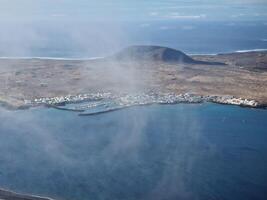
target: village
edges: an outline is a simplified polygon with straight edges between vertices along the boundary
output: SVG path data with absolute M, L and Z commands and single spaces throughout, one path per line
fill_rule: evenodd
M 243 99 L 232 96 L 227 95 L 223 96 L 219 96 L 215 95 L 205 96 L 188 93 L 183 94 L 163 93 L 159 93 L 151 92 L 147 93 L 129 94 L 114 94 L 107 92 L 99 92 L 97 93 L 83 94 L 62 96 L 49 98 L 48 97 L 42 98 L 37 98 L 33 100 L 25 100 L 25 105 L 30 106 L 34 106 L 43 105 L 57 107 L 72 104 L 71 110 L 84 110 L 100 106 L 111 107 L 126 107 L 139 105 L 160 104 L 167 104 L 190 103 L 197 103 L 210 102 L 224 104 L 236 105 L 250 107 L 258 107 L 258 102 L 254 100 Z

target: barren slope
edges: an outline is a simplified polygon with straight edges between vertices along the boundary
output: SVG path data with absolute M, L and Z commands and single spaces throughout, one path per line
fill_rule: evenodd
M 164 48 L 154 48 L 145 47 L 142 51 L 142 46 L 138 48 L 138 54 L 131 50 L 131 59 L 122 59 L 128 57 L 129 49 L 116 55 L 116 59 L 103 59 L 83 61 L 59 60 L 33 59 L 0 59 L 0 101 L 16 107 L 24 105 L 24 100 L 30 100 L 36 98 L 72 95 L 95 92 L 131 93 L 151 91 L 177 94 L 189 92 L 201 95 L 229 95 L 256 100 L 263 104 L 267 104 L 267 52 L 258 52 L 231 54 L 226 54 L 214 56 L 195 56 L 192 58 L 180 52 Z M 171 57 L 169 54 L 165 55 L 166 51 L 171 51 Z M 225 65 L 218 64 L 218 62 L 227 64 Z M 198 60 L 206 61 L 200 63 Z

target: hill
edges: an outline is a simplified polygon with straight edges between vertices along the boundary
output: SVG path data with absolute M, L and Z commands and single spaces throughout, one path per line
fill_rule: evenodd
M 174 49 L 166 47 L 156 46 L 137 45 L 135 46 L 131 46 L 124 49 L 119 52 L 113 56 L 111 57 L 114 59 L 121 61 L 121 60 L 144 61 L 144 60 L 149 61 L 155 61 L 168 62 L 174 63 L 195 64 L 216 65 L 223 65 L 224 63 L 215 62 L 211 62 L 195 60 L 181 51 Z

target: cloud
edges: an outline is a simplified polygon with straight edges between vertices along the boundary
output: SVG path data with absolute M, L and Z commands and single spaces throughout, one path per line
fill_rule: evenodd
M 207 17 L 205 14 L 195 15 L 181 15 L 173 13 L 172 13 L 169 15 L 165 16 L 165 18 L 174 19 L 203 19 Z
M 237 13 L 239 14 L 235 14 L 231 15 L 232 18 L 236 18 L 245 16 L 245 14 L 241 13 Z
M 50 15 L 52 17 L 65 17 L 66 15 L 67 14 L 59 13 L 55 13 Z
M 150 12 L 149 15 L 152 16 L 158 16 L 160 14 L 157 12 Z
M 174 28 L 172 27 L 166 26 L 162 26 L 158 29 L 163 30 L 169 30 Z
M 267 16 L 267 13 L 255 13 L 252 15 L 258 17 L 263 16 Z
M 187 26 L 182 26 L 181 29 L 184 30 L 191 30 L 195 29 L 195 27 L 190 25 L 185 25 Z
M 230 23 L 227 23 L 226 26 L 235 26 L 237 24 L 233 22 Z
M 145 28 L 146 27 L 150 27 L 152 25 L 148 23 L 144 23 L 140 25 L 140 27 Z

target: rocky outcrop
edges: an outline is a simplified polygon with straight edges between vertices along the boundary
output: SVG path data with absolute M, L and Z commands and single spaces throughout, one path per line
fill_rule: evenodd
M 156 61 L 169 62 L 176 63 L 193 64 L 214 65 L 222 65 L 225 63 L 214 62 L 210 62 L 195 60 L 181 51 L 170 48 L 158 46 L 149 46 L 142 45 L 138 46 L 131 46 L 124 49 L 118 53 L 111 57 L 114 58 L 112 59 L 127 61 L 131 60 L 134 61 Z

